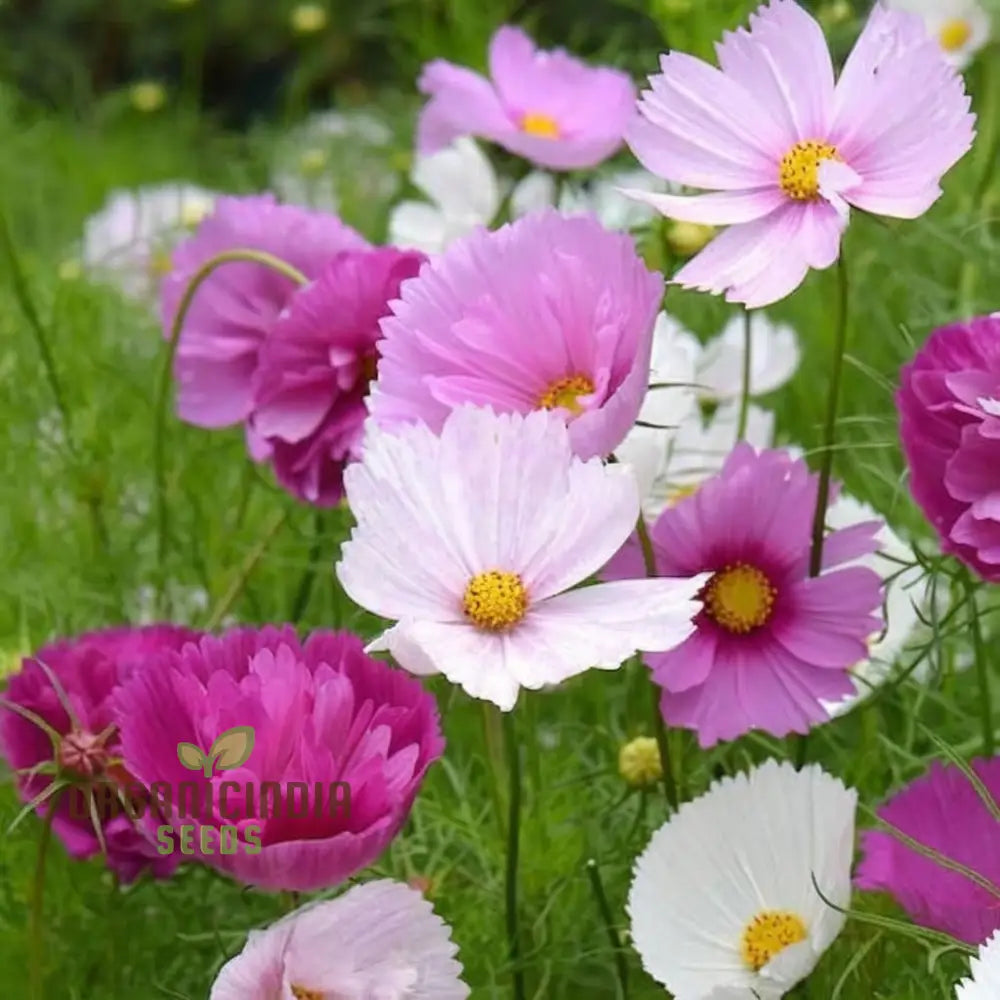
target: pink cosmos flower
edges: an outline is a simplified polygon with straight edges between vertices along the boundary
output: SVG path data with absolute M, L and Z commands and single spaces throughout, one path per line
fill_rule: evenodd
M 498 412 L 526 413 L 536 409 L 557 410 L 569 424 L 574 451 L 581 457 L 606 456 L 623 440 L 635 421 L 647 389 L 653 329 L 662 296 L 662 279 L 645 268 L 629 235 L 608 232 L 592 217 L 567 218 L 549 210 L 530 215 L 493 233 L 480 230 L 453 244 L 404 286 L 389 318 L 383 319 L 378 380 L 368 401 L 375 422 L 386 427 L 419 421 L 438 431 L 453 408 L 464 403 L 489 406 Z
M 149 787 L 164 782 L 174 807 L 166 811 L 179 839 L 185 826 L 195 827 L 194 850 L 201 860 L 249 884 L 271 889 L 310 891 L 333 886 L 375 861 L 403 825 L 429 765 L 441 755 L 444 746 L 434 700 L 411 677 L 365 655 L 360 640 L 348 633 L 315 632 L 301 644 L 290 626 L 232 630 L 153 661 L 123 686 L 116 707 L 128 769 Z M 179 746 L 190 743 L 206 760 L 217 738 L 239 727 L 253 727 L 249 757 L 206 778 L 179 759 Z M 236 850 L 222 854 L 219 844 L 234 845 Z
M 661 56 L 661 73 L 651 78 L 627 137 L 633 152 L 650 171 L 673 182 L 714 192 L 690 197 L 628 192 L 674 220 L 730 227 L 676 275 L 675 283 L 720 295 L 754 308 L 782 299 L 800 285 L 809 268 L 827 269 L 836 259 L 851 206 L 875 214 L 908 219 L 921 215 L 941 196 L 940 179 L 971 147 L 975 123 L 961 77 L 948 63 L 918 16 L 877 5 L 835 85 L 831 57 L 819 24 L 792 0 L 770 0 L 750 18 L 750 29 L 727 33 L 717 47 L 720 69 L 678 51 Z
M 113 815 L 103 799 L 97 799 L 101 836 L 96 832 L 85 790 L 89 782 L 126 786 L 133 777 L 122 767 L 120 739 L 114 725 L 113 710 L 120 683 L 141 665 L 161 651 L 180 649 L 185 643 L 197 641 L 200 633 L 168 625 L 152 625 L 139 628 L 115 628 L 87 633 L 43 647 L 34 657 L 26 658 L 0 698 L 0 740 L 5 758 L 17 775 L 17 791 L 23 802 L 34 801 L 52 786 L 55 773 L 78 787 L 60 792 L 51 826 L 73 858 L 84 859 L 99 853 L 105 840 L 107 863 L 123 883 L 133 881 L 147 866 L 157 878 L 169 877 L 180 862 L 180 855 L 161 855 L 123 811 Z M 50 805 L 47 801 L 35 808 L 39 816 L 47 817 Z M 29 712 L 50 728 L 50 732 L 21 712 Z
M 464 1000 L 470 991 L 460 978 L 462 970 L 450 930 L 420 893 L 398 882 L 380 880 L 355 886 L 337 898 L 303 906 L 263 931 L 252 931 L 242 951 L 222 967 L 211 989 L 210 1000 L 401 1000 Z
M 251 409 L 251 379 L 257 365 L 259 349 L 295 290 L 296 284 L 263 264 L 234 262 L 222 265 L 196 293 L 182 330 L 175 362 L 175 375 L 179 385 L 178 414 L 187 422 L 207 428 L 224 427 L 245 420 Z M 315 278 L 337 252 L 367 247 L 365 239 L 334 216 L 276 202 L 272 195 L 218 198 L 212 213 L 200 224 L 194 235 L 179 244 L 172 254 L 172 270 L 161 286 L 161 313 L 165 337 L 169 335 L 182 297 L 193 276 L 209 259 L 224 251 L 243 249 L 263 250 L 287 262 L 309 278 Z
M 331 261 L 313 283 L 295 293 L 260 350 L 257 370 L 253 378 L 253 407 L 247 430 L 260 441 L 253 450 L 270 458 L 279 481 L 298 498 L 326 507 L 338 503 L 343 495 L 342 475 L 345 462 L 359 457 L 363 423 L 367 414 L 365 399 L 376 369 L 379 320 L 388 313 L 388 303 L 398 295 L 401 281 L 416 275 L 424 258 L 422 254 L 384 248 L 343 252 Z
M 910 472 L 911 493 L 941 537 L 942 548 L 962 560 L 987 580 L 1000 581 L 1000 314 L 942 328 L 934 333 L 901 374 L 901 387 L 896 397 L 901 419 L 901 437 Z
M 622 143 L 628 124 L 635 114 L 635 88 L 627 74 L 608 68 L 592 68 L 562 50 L 544 51 L 536 49 L 531 39 L 518 28 L 503 26 L 493 35 L 489 50 L 490 79 L 438 58 L 425 66 L 417 87 L 431 98 L 419 117 L 417 136 L 419 154 L 433 154 L 464 135 L 483 137 L 541 166 L 559 171 L 594 167 L 613 154 Z
M 889 833 L 875 829 L 863 832 L 861 842 L 863 857 L 854 880 L 860 889 L 889 892 L 916 923 L 950 934 L 974 946 L 981 943 L 1000 926 L 1000 907 L 994 894 L 962 875 L 912 850 Z M 997 823 L 965 775 L 959 769 L 934 762 L 928 772 L 892 797 L 878 812 L 881 818 L 924 846 L 972 870 L 995 885 L 1000 884 L 1000 843 Z M 1000 758 L 974 761 L 971 766 L 995 800 L 1000 796 Z
M 855 690 L 848 669 L 867 658 L 867 639 L 880 631 L 881 580 L 877 572 L 861 567 L 833 568 L 874 550 L 880 522 L 870 521 L 825 536 L 823 573 L 809 578 L 811 527 L 819 482 L 805 464 L 780 451 L 757 451 L 743 442 L 733 450 L 719 474 L 702 485 L 695 494 L 664 510 L 650 530 L 658 572 L 664 577 L 687 577 L 706 572 L 713 574 L 700 595 L 704 606 L 692 637 L 671 652 L 649 653 L 646 658 L 662 690 L 661 709 L 667 723 L 696 730 L 703 748 L 759 728 L 776 736 L 807 732 L 810 726 L 829 719 L 822 701 L 838 701 Z M 634 536 L 602 573 L 612 579 L 638 575 L 644 570 L 641 552 Z

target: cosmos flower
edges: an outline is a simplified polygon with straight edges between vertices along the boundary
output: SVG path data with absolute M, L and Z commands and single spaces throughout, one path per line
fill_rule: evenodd
M 1000 932 L 996 932 L 980 947 L 978 956 L 970 961 L 971 978 L 963 980 L 956 989 L 955 1000 L 992 1000 L 1000 994 Z
M 191 184 L 175 182 L 112 192 L 101 209 L 85 221 L 81 250 L 82 264 L 87 272 L 114 285 L 131 298 L 145 301 L 154 300 L 161 280 L 170 270 L 170 253 L 176 243 L 197 226 L 211 210 L 216 194 Z
M 17 776 L 17 792 L 24 803 L 37 800 L 58 779 L 73 782 L 77 789 L 60 792 L 51 827 L 74 859 L 89 858 L 105 848 L 107 864 L 123 882 L 130 882 L 148 867 L 156 877 L 168 877 L 179 864 L 178 854 L 161 855 L 124 811 L 109 808 L 109 798 L 96 798 L 97 805 L 91 814 L 91 792 L 96 785 L 125 788 L 133 776 L 122 767 L 120 738 L 114 724 L 114 706 L 120 684 L 145 662 L 164 650 L 175 650 L 199 638 L 199 633 L 167 625 L 152 625 L 140 628 L 117 628 L 87 633 L 45 646 L 22 662 L 20 671 L 10 678 L 0 700 L 0 739 L 5 759 Z M 51 804 L 45 800 L 35 809 L 39 816 L 46 817 Z M 94 827 L 95 817 L 101 823 L 100 835 Z
M 976 0 L 887 0 L 888 7 L 912 12 L 922 17 L 928 33 L 936 39 L 948 62 L 960 70 L 968 65 L 977 52 L 990 41 L 992 27 L 990 13 Z
M 917 924 L 945 932 L 974 946 L 981 943 L 1000 926 L 1000 909 L 996 895 L 962 875 L 913 850 L 886 831 L 874 829 L 862 833 L 862 857 L 855 880 L 858 889 L 889 892 Z M 878 811 L 879 817 L 921 844 L 966 867 L 996 885 L 1000 884 L 1000 853 L 997 849 L 997 822 L 966 776 L 957 768 L 934 762 L 928 772 L 892 796 Z M 972 761 L 971 766 L 995 801 L 1000 794 L 1000 758 Z
M 694 634 L 682 645 L 667 653 L 650 653 L 645 657 L 662 689 L 661 709 L 668 724 L 696 730 L 703 748 L 759 728 L 777 736 L 803 732 L 828 717 L 822 701 L 836 701 L 854 691 L 848 670 L 867 656 L 867 639 L 880 631 L 881 579 L 871 568 L 841 565 L 873 550 L 880 522 L 866 522 L 825 537 L 823 572 L 813 579 L 809 575 L 811 528 L 819 482 L 805 464 L 780 451 L 760 452 L 743 442 L 734 448 L 718 476 L 663 511 L 650 530 L 658 573 L 681 578 L 710 573 Z M 644 561 L 633 537 L 606 567 L 603 578 L 616 579 L 637 575 Z
M 902 445 L 909 466 L 911 494 L 941 537 L 941 546 L 987 580 L 1000 581 L 1000 478 L 997 459 L 1000 454 L 1000 355 L 996 347 L 1000 331 L 1000 313 L 941 328 L 933 333 L 911 362 L 903 368 L 897 397 Z
M 830 55 L 820 25 L 793 0 L 771 0 L 750 17 L 750 28 L 727 33 L 717 48 L 721 70 L 679 51 L 660 56 L 661 73 L 652 77 L 628 136 L 629 146 L 647 169 L 671 181 L 713 192 L 692 196 L 634 194 L 672 219 L 730 227 L 676 274 L 675 283 L 725 296 L 752 309 L 780 300 L 800 285 L 810 268 L 825 269 L 836 261 L 851 207 L 875 214 L 901 218 L 918 218 L 940 197 L 940 179 L 972 146 L 974 119 L 961 79 L 917 16 L 876 5 L 836 84 Z
M 471 991 L 460 979 L 462 970 L 450 930 L 419 892 L 399 882 L 381 880 L 354 886 L 341 896 L 303 906 L 263 931 L 252 931 L 242 951 L 222 967 L 211 989 L 209 1000 L 321 1000 L 326 997 L 348 1000 L 464 1000 Z
M 180 335 L 174 369 L 178 385 L 177 411 L 184 421 L 207 428 L 223 427 L 244 421 L 252 407 L 252 380 L 261 346 L 297 287 L 293 281 L 264 265 L 252 262 L 230 262 L 216 270 L 195 295 Z M 307 278 L 313 280 L 338 252 L 366 248 L 365 240 L 336 217 L 276 203 L 272 195 L 218 198 L 213 212 L 172 253 L 172 270 L 162 283 L 161 314 L 165 337 L 169 335 L 186 288 L 201 266 L 221 252 L 238 249 L 264 250 L 293 266 Z
M 770 760 L 749 772 L 715 782 L 703 796 L 686 804 L 656 833 L 637 861 L 627 905 L 634 945 L 647 972 L 680 1000 L 778 1000 L 809 974 L 841 930 L 846 916 L 826 904 L 822 897 L 845 909 L 849 902 L 857 794 L 814 764 L 797 772 L 791 764 Z
M 490 700 L 506 711 L 514 707 L 520 689 L 555 685 L 590 668 L 614 669 L 638 649 L 669 650 L 689 636 L 698 606 L 692 599 L 706 579 L 662 580 L 632 579 L 570 590 L 596 572 L 630 534 L 639 513 L 636 482 L 626 467 L 575 458 L 563 419 L 553 412 L 499 415 L 488 409 L 465 406 L 452 411 L 438 437 L 422 424 L 392 434 L 374 428 L 365 445 L 363 460 L 345 470 L 346 495 L 358 522 L 343 550 L 337 573 L 344 590 L 359 605 L 396 623 L 373 646 L 388 649 L 403 667 L 417 674 L 442 673 L 473 697 Z
M 637 417 L 647 387 L 653 326 L 662 295 L 662 279 L 645 268 L 630 236 L 610 233 L 591 217 L 565 218 L 551 210 L 530 215 L 492 233 L 480 230 L 455 243 L 404 286 L 389 318 L 383 319 L 378 379 L 369 398 L 370 413 L 380 426 L 391 428 L 420 420 L 437 431 L 455 406 L 468 402 L 507 412 L 525 413 L 538 408 L 555 410 L 569 423 L 574 450 L 583 458 L 608 455 L 622 440 Z
M 540 51 L 522 30 L 504 25 L 492 36 L 489 52 L 490 79 L 441 59 L 426 64 L 417 85 L 430 99 L 420 115 L 417 133 L 418 152 L 425 155 L 439 151 L 460 136 L 471 135 L 487 139 L 545 168 L 567 170 L 594 167 L 614 153 L 622 143 L 626 128 L 635 113 L 635 92 L 631 79 L 625 73 L 609 68 L 592 68 L 562 50 Z
M 388 302 L 397 296 L 402 281 L 417 274 L 424 257 L 420 254 L 383 248 L 339 253 L 311 285 L 295 292 L 261 347 L 253 380 L 253 408 L 248 420 L 248 432 L 255 440 L 251 451 L 258 457 L 267 456 L 280 483 L 299 499 L 321 506 L 335 505 L 343 497 L 342 474 L 346 462 L 359 457 L 366 410 L 365 399 L 376 369 L 379 320 L 388 313 Z
M 178 839 L 193 826 L 193 851 L 202 861 L 246 883 L 274 890 L 312 891 L 333 886 L 377 860 L 404 823 L 427 769 L 441 754 L 444 747 L 435 702 L 413 678 L 365 655 L 360 640 L 348 633 L 313 632 L 303 644 L 290 626 L 236 629 L 150 661 L 122 686 L 114 707 L 127 767 L 148 788 L 166 788 L 166 813 Z M 202 777 L 178 756 L 185 743 L 206 761 L 221 734 L 248 727 L 254 732 L 249 755 L 233 766 Z M 236 828 L 228 838 L 237 849 L 226 854 L 225 828 Z

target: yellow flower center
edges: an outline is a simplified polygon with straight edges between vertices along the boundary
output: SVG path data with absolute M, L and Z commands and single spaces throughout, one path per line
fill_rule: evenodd
M 538 406 L 544 409 L 565 408 L 575 415 L 582 413 L 583 409 L 578 401 L 578 397 L 594 392 L 595 387 L 593 381 L 586 375 L 577 374 L 560 378 L 551 383 L 539 398 Z
M 546 114 L 538 112 L 527 112 L 522 115 L 521 122 L 521 130 L 534 137 L 550 139 L 556 139 L 560 137 L 560 129 L 555 119 Z
M 663 775 L 661 758 L 657 741 L 651 737 L 638 737 L 623 745 L 620 750 L 618 764 L 620 774 L 627 784 L 636 788 L 648 788 L 660 781 Z
M 954 52 L 960 49 L 968 43 L 972 35 L 972 28 L 969 22 L 963 19 L 951 19 L 944 23 L 939 32 L 939 40 L 943 49 L 948 52 Z
M 295 984 L 291 984 L 290 989 L 295 1000 L 324 1000 L 324 993 L 321 991 L 314 990 Z
M 706 586 L 703 597 L 706 612 L 723 628 L 735 634 L 745 634 L 765 624 L 770 618 L 777 592 L 765 574 L 757 568 L 744 563 L 736 563 L 713 575 Z
M 819 167 L 822 162 L 830 159 L 841 160 L 835 146 L 816 140 L 798 142 L 786 153 L 781 162 L 779 180 L 782 191 L 792 199 L 802 201 L 815 200 L 819 195 Z
M 791 945 L 804 941 L 808 937 L 806 925 L 798 915 L 791 911 L 765 910 L 755 916 L 747 925 L 743 932 L 740 948 L 742 958 L 748 967 L 756 972 L 763 968 L 779 953 Z
M 467 585 L 463 599 L 463 609 L 467 617 L 477 626 L 486 631 L 501 632 L 511 628 L 522 620 L 528 608 L 528 594 L 519 574 L 501 570 L 491 570 L 475 575 Z

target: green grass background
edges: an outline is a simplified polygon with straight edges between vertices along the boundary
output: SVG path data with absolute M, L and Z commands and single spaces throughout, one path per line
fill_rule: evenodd
M 53 637 L 135 618 L 141 590 L 168 580 L 174 589 L 202 588 L 216 607 L 279 510 L 289 514 L 245 581 L 230 612 L 242 623 L 286 621 L 310 567 L 319 567 L 300 626 L 373 629 L 339 593 L 331 570 L 347 519 L 297 506 L 246 459 L 240 431 L 210 433 L 167 420 L 167 493 L 172 529 L 165 560 L 157 560 L 152 452 L 155 388 L 164 352 L 155 316 L 99 285 L 59 276 L 86 219 L 113 188 L 182 177 L 221 190 L 247 192 L 265 188 L 280 120 L 232 133 L 175 93 L 162 113 L 141 117 L 116 93 L 70 109 L 27 100 L 0 84 L 0 207 L 7 218 L 30 296 L 51 345 L 69 420 L 63 427 L 39 349 L 6 263 L 0 270 L 0 647 L 9 656 Z M 597 862 L 619 933 L 627 930 L 623 910 L 631 863 L 667 813 L 660 795 L 627 795 L 615 768 L 621 742 L 648 729 L 648 692 L 642 672 L 633 665 L 613 674 L 591 673 L 551 693 L 527 693 L 516 711 L 526 773 L 520 902 L 529 998 L 617 997 L 614 956 L 586 874 L 588 859 Z M 925 218 L 908 224 L 855 217 L 845 245 L 850 279 L 851 343 L 835 471 L 850 488 L 932 552 L 933 540 L 906 495 L 893 400 L 899 367 L 934 326 L 998 308 L 997 149 L 1000 54 L 992 49 L 967 75 L 983 120 L 977 148 L 946 179 L 946 195 Z M 71 863 L 57 843 L 50 852 L 45 899 L 45 996 L 63 1000 L 131 1000 L 135 997 L 203 998 L 218 966 L 240 947 L 246 931 L 283 913 L 289 901 L 240 887 L 205 870 L 184 870 L 171 882 L 116 889 L 100 862 Z M 446 756 L 429 777 L 406 829 L 372 873 L 429 877 L 436 908 L 453 928 L 474 999 L 510 996 L 510 970 L 503 924 L 504 783 L 486 754 L 482 708 L 445 683 L 434 682 L 449 743 Z M 930 652 L 936 675 L 927 685 L 906 682 L 869 706 L 813 733 L 808 755 L 857 788 L 871 807 L 939 753 L 921 729 L 926 726 L 970 757 L 979 750 L 980 701 L 972 674 L 955 675 L 948 666 L 968 636 L 951 629 Z M 966 963 L 904 936 L 851 921 L 796 997 L 934 1000 L 949 997 Z M 813 273 L 799 292 L 770 312 L 799 330 L 804 360 L 794 381 L 772 399 L 782 441 L 816 447 L 830 370 L 836 276 Z M 664 0 L 637 0 L 600 49 L 582 50 L 645 74 L 664 39 L 705 54 L 721 26 L 739 23 L 750 3 L 696 3 L 686 12 Z M 403 66 L 439 53 L 478 65 L 490 32 L 509 12 L 509 5 L 453 0 L 447 4 L 399 6 L 388 29 Z M 0 997 L 27 996 L 27 907 L 41 825 L 31 816 L 0 840 Z M 698 794 L 718 774 L 791 748 L 756 735 L 707 753 L 675 734 L 687 795 Z M 398 140 L 386 168 L 403 170 L 417 105 L 410 80 L 363 96 L 391 119 Z M 706 338 L 720 329 L 732 308 L 716 300 L 671 290 L 667 305 Z M 377 239 L 383 235 L 387 205 L 347 203 L 343 213 Z M 627 948 L 631 998 L 663 997 Z M 5 830 L 20 810 L 8 780 L 0 788 L 0 830 Z M 855 897 L 855 906 L 870 912 L 894 912 L 885 900 Z M 661 235 L 642 237 L 650 259 L 663 261 Z M 842 51 L 857 26 L 847 23 L 832 35 Z M 996 644 L 987 642 L 990 671 L 997 668 Z

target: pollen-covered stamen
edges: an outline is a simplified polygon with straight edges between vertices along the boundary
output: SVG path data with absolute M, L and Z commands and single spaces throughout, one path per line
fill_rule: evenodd
M 323 991 L 314 990 L 294 983 L 290 985 L 290 989 L 295 1000 L 324 1000 L 326 993 Z
M 948 52 L 955 52 L 961 49 L 970 41 L 972 34 L 972 25 L 965 19 L 950 19 L 942 25 L 939 31 L 939 41 L 942 48 Z
M 519 574 L 501 570 L 491 570 L 475 575 L 467 585 L 463 599 L 463 609 L 465 614 L 476 626 L 487 631 L 500 632 L 511 628 L 522 620 L 528 608 L 528 594 Z
M 582 374 L 575 374 L 560 378 L 551 383 L 539 398 L 538 404 L 539 408 L 546 409 L 565 408 L 573 414 L 578 415 L 583 412 L 583 408 L 579 402 L 579 397 L 591 394 L 596 389 L 590 377 Z
M 740 947 L 741 955 L 746 965 L 755 972 L 759 971 L 765 966 L 779 953 L 789 946 L 806 940 L 808 934 L 806 926 L 802 919 L 794 912 L 778 910 L 764 910 L 759 913 L 748 923 L 743 932 Z
M 521 129 L 529 135 L 540 138 L 553 139 L 559 138 L 561 133 L 558 124 L 553 117 L 545 113 L 528 111 L 521 116 Z
M 810 201 L 819 198 L 819 167 L 825 160 L 842 160 L 835 146 L 818 140 L 808 140 L 797 143 L 784 156 L 780 165 L 779 181 L 782 191 L 790 198 L 801 201 Z
M 104 735 L 96 735 L 86 730 L 72 730 L 61 738 L 57 753 L 57 761 L 61 769 L 82 777 L 92 777 L 102 773 L 106 770 L 111 758 L 106 748 Z
M 759 568 L 740 562 L 729 566 L 713 575 L 703 591 L 704 608 L 707 614 L 726 630 L 735 634 L 746 634 L 766 624 L 772 613 L 777 592 L 766 575 Z

